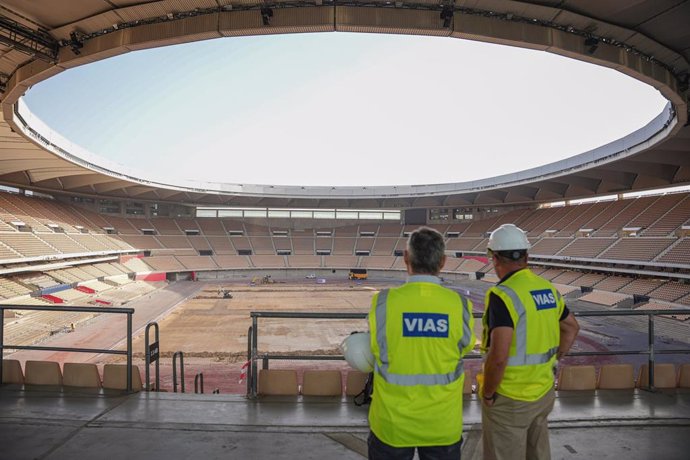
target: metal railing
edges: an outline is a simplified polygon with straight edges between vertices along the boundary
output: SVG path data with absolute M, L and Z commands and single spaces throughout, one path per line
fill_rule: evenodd
M 127 347 L 126 351 L 107 349 L 81 348 L 73 347 L 30 346 L 26 345 L 4 344 L 4 320 L 0 330 L 0 358 L 4 357 L 4 349 L 26 350 L 59 351 L 86 353 L 106 354 L 123 355 L 127 355 L 127 375 L 126 392 L 132 393 L 132 316 L 134 312 L 134 308 L 94 307 L 60 306 L 55 305 L 47 306 L 5 305 L 0 305 L 0 316 L 4 317 L 4 310 L 17 310 L 38 311 L 61 312 L 103 313 L 114 314 L 127 314 Z M 0 366 L 0 385 L 2 381 L 2 366 Z
M 344 360 L 343 355 L 319 355 L 277 354 L 265 353 L 260 355 L 258 349 L 258 318 L 309 319 L 366 319 L 367 313 L 338 313 L 330 312 L 326 313 L 308 312 L 265 312 L 259 311 L 250 313 L 252 324 L 248 331 L 248 348 L 247 359 L 250 363 L 247 378 L 247 397 L 256 398 L 258 391 L 258 360 L 261 359 L 263 368 L 267 369 L 270 360 Z M 655 354 L 690 354 L 690 348 L 657 350 L 655 346 L 655 338 L 654 317 L 661 315 L 690 315 L 690 309 L 670 309 L 668 310 L 654 310 L 634 311 L 630 310 L 612 311 L 596 311 L 572 312 L 577 317 L 630 316 L 647 316 L 648 326 L 648 344 L 647 349 L 635 350 L 576 352 L 568 353 L 567 356 L 647 355 L 649 368 L 649 388 L 654 390 L 654 370 Z M 478 353 L 470 353 L 463 359 L 482 359 L 482 355 Z M 482 313 L 473 313 L 474 318 L 481 318 Z
M 172 360 L 173 366 L 172 372 L 173 386 L 173 392 L 177 393 L 178 384 L 177 375 L 177 359 L 179 356 L 180 368 L 180 380 L 181 392 L 185 393 L 184 363 L 184 354 L 182 351 L 178 351 L 173 354 Z
M 148 392 L 152 390 L 150 382 L 150 366 L 151 362 L 155 362 L 155 391 L 160 391 L 160 342 L 159 325 L 155 322 L 151 322 L 147 324 L 145 331 L 145 348 L 144 352 L 145 356 L 145 373 L 146 383 L 145 388 Z M 154 329 L 154 343 L 150 344 L 150 330 L 152 326 Z

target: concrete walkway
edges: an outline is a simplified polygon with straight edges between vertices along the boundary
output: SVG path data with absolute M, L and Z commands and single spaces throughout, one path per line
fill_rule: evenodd
M 250 401 L 240 396 L 157 393 L 124 394 L 5 386 L 0 391 L 0 459 L 196 459 L 360 459 L 366 456 L 367 410 L 340 398 L 274 397 Z M 687 459 L 690 451 L 690 392 L 677 390 L 668 392 L 624 391 L 564 392 L 559 393 L 550 421 L 553 459 L 589 459 L 622 458 L 633 460 L 657 458 L 666 460 Z M 481 459 L 480 405 L 474 396 L 465 402 L 463 459 Z

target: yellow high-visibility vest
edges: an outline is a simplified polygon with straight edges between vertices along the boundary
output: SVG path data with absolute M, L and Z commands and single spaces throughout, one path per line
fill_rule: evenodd
M 502 380 L 497 389 L 498 393 L 513 399 L 525 401 L 535 401 L 544 396 L 554 385 L 553 369 L 560 341 L 560 329 L 559 322 L 565 306 L 562 296 L 550 282 L 534 274 L 528 268 L 516 272 L 505 281 L 489 289 L 486 294 L 485 303 L 487 307 L 482 318 L 483 328 L 482 349 L 486 352 L 488 339 L 488 308 L 489 296 L 493 293 L 503 300 L 513 321 L 514 331 L 510 347 L 508 363 Z
M 382 291 L 374 296 L 368 318 L 371 335 L 371 346 L 375 361 L 374 389 L 369 414 L 370 428 L 377 437 L 387 444 L 398 447 L 451 445 L 459 441 L 462 434 L 462 394 L 464 379 L 463 356 L 474 347 L 472 303 L 454 291 L 441 286 L 439 278 L 434 276 L 416 275 L 410 277 L 407 283 L 400 287 Z

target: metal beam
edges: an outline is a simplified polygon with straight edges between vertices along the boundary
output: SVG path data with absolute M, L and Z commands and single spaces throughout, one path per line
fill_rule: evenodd
M 39 30 L 35 31 L 20 24 L 4 16 L 0 15 L 0 42 L 18 51 L 47 62 L 53 63 L 57 62 L 59 44 L 48 33 Z

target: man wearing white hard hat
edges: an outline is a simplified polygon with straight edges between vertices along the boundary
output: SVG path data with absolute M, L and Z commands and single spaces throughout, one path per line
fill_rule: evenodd
M 553 369 L 558 359 L 569 351 L 579 330 L 579 325 L 555 287 L 547 280 L 536 275 L 527 268 L 527 260 L 530 244 L 524 232 L 513 224 L 505 224 L 491 233 L 487 248 L 489 257 L 500 281 L 487 291 L 483 319 L 482 349 L 485 354 L 483 383 L 481 393 L 482 402 L 483 454 L 485 460 L 545 460 L 551 459 L 547 421 L 554 404 L 554 380 Z
M 417 448 L 420 459 L 459 459 L 462 440 L 462 393 L 464 381 L 463 356 L 473 348 L 475 339 L 474 334 L 471 302 L 455 291 L 443 287 L 438 276 L 446 260 L 443 236 L 433 229 L 423 227 L 416 230 L 410 235 L 404 257 L 409 277 L 406 283 L 400 287 L 383 290 L 374 296 L 368 318 L 371 337 L 371 355 L 360 354 L 361 365 L 365 367 L 369 359 L 374 359 L 374 391 L 369 413 L 370 433 L 368 441 L 368 454 L 370 459 L 412 459 Z

